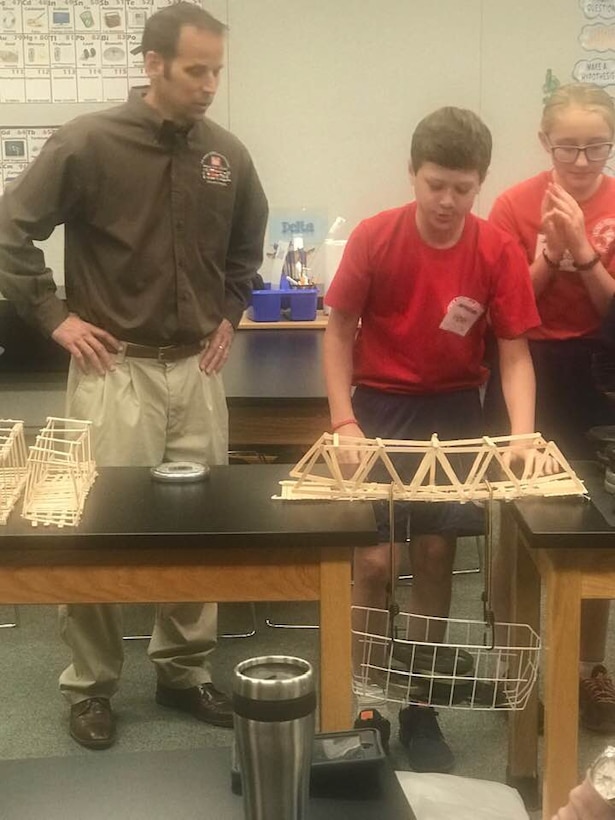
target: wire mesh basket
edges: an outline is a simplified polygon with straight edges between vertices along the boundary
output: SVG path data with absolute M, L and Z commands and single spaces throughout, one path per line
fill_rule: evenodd
M 353 640 L 357 654 L 353 682 L 353 691 L 362 701 L 387 702 L 480 710 L 520 710 L 525 707 L 537 678 L 541 638 L 530 626 L 525 624 L 499 623 L 488 624 L 483 621 L 428 617 L 401 612 L 394 614 L 387 610 L 353 606 Z

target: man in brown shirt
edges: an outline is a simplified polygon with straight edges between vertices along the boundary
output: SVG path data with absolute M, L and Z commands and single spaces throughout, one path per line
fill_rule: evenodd
M 0 291 L 16 304 L 18 311 L 71 353 L 66 416 L 91 419 L 95 458 L 100 465 L 152 465 L 168 459 L 226 463 L 228 450 L 227 409 L 221 373 L 262 256 L 268 205 L 249 154 L 236 137 L 204 117 L 218 86 L 223 61 L 225 27 L 201 7 L 183 2 L 158 11 L 146 22 L 141 49 L 150 86 L 133 90 L 126 104 L 79 117 L 57 130 L 28 169 L 8 187 L 0 202 Z M 120 610 L 118 606 L 69 605 L 61 608 L 61 633 L 72 651 L 72 662 L 60 677 L 60 688 L 71 704 L 70 733 L 80 744 L 103 749 L 115 741 L 115 720 L 109 702 L 118 685 L 123 660 Z M 216 605 L 159 604 L 148 652 L 157 672 L 156 700 L 217 725 L 232 726 L 232 712 L 228 698 L 213 686 L 206 658 L 216 643 Z M 34 241 L 47 238 L 58 224 L 65 224 L 65 260 L 66 304 L 58 298 L 51 273 Z

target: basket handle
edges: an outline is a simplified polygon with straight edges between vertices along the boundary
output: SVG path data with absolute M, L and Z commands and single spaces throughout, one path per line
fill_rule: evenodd
M 396 600 L 397 578 L 396 570 L 395 539 L 395 534 L 394 483 L 390 482 L 388 494 L 389 534 L 390 576 L 386 591 L 386 605 L 389 615 L 390 638 L 395 641 L 395 620 L 400 612 L 400 607 Z
M 494 517 L 495 504 L 494 491 L 490 482 L 486 481 L 489 492 L 489 498 L 485 503 L 484 511 L 485 521 L 485 533 L 484 578 L 484 585 L 482 594 L 483 614 L 486 628 L 484 640 L 485 646 L 490 650 L 495 649 L 495 616 L 492 608 L 493 582 L 492 562 L 493 552 Z M 487 630 L 489 634 L 489 639 L 487 643 Z

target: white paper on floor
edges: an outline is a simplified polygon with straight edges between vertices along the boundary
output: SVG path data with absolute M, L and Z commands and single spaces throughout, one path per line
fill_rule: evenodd
M 398 770 L 396 774 L 403 790 L 418 820 L 499 820 L 530 820 L 522 800 L 517 790 L 500 783 L 443 774 L 429 773 L 425 774 Z

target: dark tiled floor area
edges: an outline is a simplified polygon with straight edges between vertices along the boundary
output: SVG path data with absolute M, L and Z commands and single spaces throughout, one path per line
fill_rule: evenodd
M 0 758 L 15 758 L 94 754 L 74 744 L 66 732 L 68 710 L 57 690 L 57 676 L 69 658 L 57 632 L 55 607 L 23 606 L 18 608 L 19 626 L 13 629 L 0 629 L 0 700 L 1 706 Z M 118 716 L 119 740 L 112 749 L 97 754 L 159 749 L 189 749 L 207 745 L 226 746 L 231 744 L 232 732 L 200 724 L 188 716 L 157 706 L 153 699 L 155 683 L 152 669 L 147 660 L 144 641 L 127 641 L 125 667 L 120 691 L 113 702 Z M 276 604 L 255 606 L 257 634 L 249 638 L 221 639 L 213 659 L 213 679 L 222 688 L 229 688 L 232 669 L 242 659 L 260 654 L 277 653 L 298 655 L 318 664 L 317 633 L 312 630 L 275 629 L 266 626 L 266 619 L 283 622 L 315 623 L 318 617 L 315 604 Z M 456 774 L 505 782 L 507 715 L 485 711 L 442 709 L 440 713 L 441 726 L 457 757 Z M 482 618 L 482 574 L 468 574 L 455 577 L 452 617 Z M 252 627 L 251 607 L 246 604 L 225 604 L 220 607 L 220 632 L 246 631 Z M 151 607 L 135 606 L 125 609 L 125 634 L 145 634 L 149 631 Z M 604 747 L 610 738 L 593 735 L 581 730 L 581 771 Z M 461 543 L 457 566 L 469 568 L 476 564 L 476 549 L 473 539 Z M 409 769 L 394 729 L 391 754 L 396 769 Z M 11 620 L 14 608 L 2 606 L 0 610 L 0 622 Z M 391 705 L 384 710 L 394 723 L 398 706 Z M 614 655 L 612 638 L 607 653 L 611 659 Z M 399 598 L 403 608 L 402 590 Z

